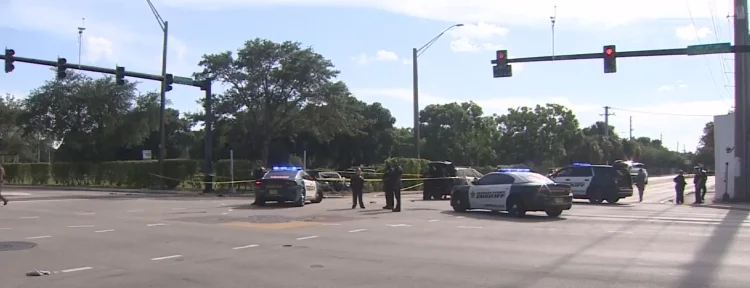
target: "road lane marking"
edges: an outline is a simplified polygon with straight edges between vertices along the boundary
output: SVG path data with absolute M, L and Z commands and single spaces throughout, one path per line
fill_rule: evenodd
M 338 223 L 325 223 L 327 224 L 323 224 L 323 226 L 339 226 L 342 224 Z
M 68 226 L 68 228 L 91 228 L 95 226 L 93 225 L 75 225 L 71 226 Z
M 228 209 L 229 213 L 230 212 L 234 211 L 234 209 Z
M 394 227 L 409 227 L 412 225 L 404 224 L 390 224 L 387 226 Z
M 83 216 L 90 215 L 94 215 L 97 213 L 91 212 L 86 212 L 82 213 L 77 213 L 77 215 Z
M 433 220 L 428 220 L 428 222 L 437 222 L 440 220 L 431 219 Z
M 187 208 L 170 208 L 173 210 L 184 210 Z
M 302 237 L 295 239 L 298 240 L 304 240 L 317 238 L 320 236 L 308 236 L 306 237 Z
M 455 218 L 459 219 L 466 218 L 464 216 L 456 216 Z
M 61 270 L 60 272 L 64 273 L 75 272 L 89 270 L 94 268 L 92 267 L 81 267 L 79 268 L 75 268 L 71 269 Z
M 714 236 L 710 234 L 694 233 L 690 233 L 687 235 L 691 236 L 700 237 L 709 237 Z
M 35 236 L 33 237 L 27 237 L 26 239 L 30 240 L 35 239 L 51 238 L 53 236 Z
M 366 231 L 368 229 L 357 229 L 348 231 L 350 233 L 354 233 Z
M 258 245 L 252 244 L 254 245 L 250 245 L 235 247 L 231 249 L 235 250 L 244 249 L 249 248 L 258 247 Z
M 20 217 L 20 219 L 37 219 L 40 217 L 38 216 L 22 216 L 24 217 Z
M 166 226 L 166 224 L 162 223 L 155 223 L 151 224 L 147 224 L 146 226 L 148 227 L 161 226 Z
M 606 231 L 609 233 L 618 233 L 629 234 L 633 234 L 633 232 L 629 231 L 616 231 L 612 230 L 614 231 Z
M 116 231 L 113 229 L 107 229 L 105 230 L 100 230 L 94 232 L 96 233 L 102 233 Z
M 473 229 L 480 229 L 484 227 L 474 226 L 457 226 L 457 228 Z
M 138 212 L 142 212 L 145 210 L 129 210 L 125 212 L 131 213 Z
M 229 213 L 224 212 L 226 213 L 220 213 L 223 215 L 227 215 Z
M 154 261 L 164 260 L 178 258 L 183 256 L 181 255 L 170 255 L 172 256 L 168 256 L 152 258 L 151 260 Z
M 541 231 L 555 231 L 558 229 L 554 228 L 534 228 L 534 230 Z
M 10 230 L 13 228 L 0 228 L 0 230 Z

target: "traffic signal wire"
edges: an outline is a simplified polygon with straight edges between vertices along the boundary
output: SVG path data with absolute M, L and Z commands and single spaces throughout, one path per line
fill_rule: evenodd
M 617 110 L 627 112 L 644 114 L 659 115 L 670 116 L 691 117 L 713 117 L 716 115 L 710 114 L 712 115 L 706 114 L 683 114 L 667 113 L 657 112 L 643 111 L 626 109 L 613 107 L 610 107 L 611 110 Z
M 711 80 L 718 94 L 722 101 L 727 102 L 723 95 L 722 91 L 717 84 L 712 70 L 710 65 L 710 61 L 707 56 L 705 56 L 706 64 Z M 696 36 L 696 39 L 700 45 L 704 45 L 703 44 L 698 33 L 699 32 L 694 18 L 692 12 L 689 2 L 686 0 L 686 4 L 687 8 L 692 24 L 693 29 Z M 723 66 L 723 59 L 722 62 L 722 68 Z

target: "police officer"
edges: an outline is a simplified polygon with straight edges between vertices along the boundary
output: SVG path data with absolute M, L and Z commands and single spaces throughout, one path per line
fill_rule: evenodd
M 704 179 L 702 170 L 703 169 L 698 166 L 694 167 L 694 177 L 695 197 L 695 202 L 692 204 L 701 204 L 702 202 L 702 195 L 701 197 L 702 188 L 706 185 L 703 183 Z
M 706 170 L 701 169 L 701 175 L 702 179 L 700 183 L 701 185 L 702 194 L 701 195 L 701 203 L 704 203 L 705 201 L 705 196 L 707 192 L 707 181 L 708 177 L 707 172 Z
M 256 182 L 257 181 L 261 180 L 264 176 L 266 172 L 266 170 L 263 166 L 262 161 L 258 160 L 256 163 L 257 168 L 253 170 L 253 178 Z M 256 189 L 255 201 L 251 204 L 253 205 L 257 205 L 258 203 L 257 191 Z
M 359 203 L 360 208 L 365 209 L 363 198 L 363 192 L 365 180 L 364 179 L 361 168 L 357 167 L 356 170 L 356 174 L 351 177 L 350 181 L 350 185 L 352 193 L 352 199 L 353 203 L 352 205 L 352 209 L 355 209 Z
M 394 196 L 391 178 L 394 171 L 390 163 L 386 162 L 382 180 L 384 192 L 385 192 L 386 204 L 382 209 L 389 210 L 394 209 L 393 204 L 394 206 Z
M 402 178 L 403 170 L 397 163 L 392 169 L 391 173 L 389 174 L 390 186 L 392 190 L 392 193 L 395 199 L 395 206 L 392 211 L 395 212 L 401 212 L 401 200 Z
M 673 180 L 675 184 L 675 191 L 676 193 L 675 204 L 683 204 L 684 202 L 684 191 L 687 184 L 682 170 L 680 170 L 677 175 Z

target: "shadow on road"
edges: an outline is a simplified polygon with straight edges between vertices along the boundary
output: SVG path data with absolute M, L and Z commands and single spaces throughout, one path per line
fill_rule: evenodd
M 281 203 L 269 202 L 271 203 L 267 203 L 263 206 L 259 206 L 250 204 L 235 205 L 231 206 L 225 206 L 232 209 L 237 210 L 264 210 L 279 209 L 298 208 L 292 203 Z
M 513 222 L 548 222 L 563 221 L 567 219 L 564 218 L 564 214 L 560 217 L 551 217 L 547 216 L 541 212 L 543 214 L 535 214 L 535 212 L 528 212 L 525 217 L 521 218 L 515 218 L 506 213 L 502 212 L 478 211 L 469 211 L 461 213 L 453 211 L 448 210 L 444 210 L 439 213 L 454 216 L 460 216 L 477 219 L 486 220 L 508 221 Z
M 609 203 L 603 203 L 597 204 L 591 203 L 587 201 L 586 202 L 582 201 L 573 201 L 573 204 L 576 205 L 596 206 L 609 207 L 617 207 L 622 208 L 626 207 L 630 207 L 634 206 L 630 203 L 613 203 L 615 204 Z
M 723 219 L 722 224 L 719 224 L 719 228 L 726 228 L 724 229 L 714 229 L 714 234 L 706 241 L 701 249 L 694 253 L 692 262 L 683 266 L 686 272 L 682 279 L 672 287 L 676 288 L 701 287 L 711 287 L 716 277 L 716 273 L 721 264 L 722 258 L 729 252 L 730 246 L 741 228 L 741 224 L 728 224 L 746 218 L 750 215 L 750 211 L 738 210 L 730 210 Z

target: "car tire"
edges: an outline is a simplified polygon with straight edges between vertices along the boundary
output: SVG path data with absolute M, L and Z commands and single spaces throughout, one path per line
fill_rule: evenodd
M 314 199 L 311 200 L 311 203 L 321 203 L 323 201 L 324 197 L 323 192 L 319 190 L 317 192 L 316 190 L 316 195 Z
M 266 200 L 261 200 L 263 199 L 259 200 L 258 199 L 257 204 L 259 206 L 265 206 L 266 202 Z
M 295 206 L 298 207 L 304 207 L 305 205 L 306 199 L 306 195 L 303 193 L 301 193 L 299 197 L 294 203 Z
M 562 209 L 548 209 L 544 211 L 547 215 L 547 216 L 555 218 L 560 216 L 563 211 Z
M 508 211 L 507 209 L 509 215 L 512 217 L 517 218 L 521 218 L 525 216 L 527 211 L 522 202 L 520 199 L 514 197 L 514 198 L 509 199 L 507 206 Z
M 606 198 L 607 203 L 612 204 L 614 204 L 618 202 L 620 198 L 616 195 L 611 195 L 607 197 Z
M 469 207 L 468 208 L 469 204 L 467 200 L 463 199 L 460 197 L 456 197 L 455 201 L 454 199 L 450 200 L 453 202 L 452 205 L 454 211 L 456 212 L 463 213 L 467 211 Z

